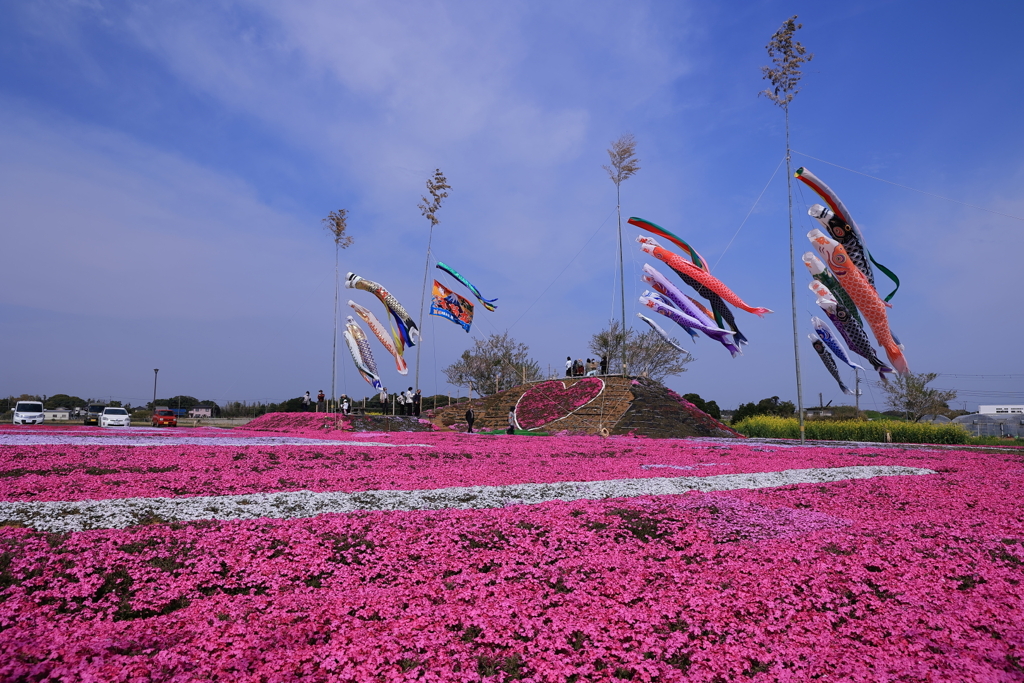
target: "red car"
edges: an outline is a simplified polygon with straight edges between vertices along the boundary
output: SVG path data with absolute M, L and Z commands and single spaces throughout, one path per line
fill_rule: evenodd
M 177 427 L 177 419 L 175 414 L 172 410 L 156 410 L 152 417 L 152 423 L 154 427 L 166 426 Z

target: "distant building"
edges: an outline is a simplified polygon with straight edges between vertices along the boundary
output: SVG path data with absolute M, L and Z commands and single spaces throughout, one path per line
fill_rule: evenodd
M 189 410 L 189 417 L 196 418 L 208 417 L 213 417 L 213 408 L 208 406 L 204 406 L 202 407 L 194 407 Z
M 1024 405 L 981 405 L 979 408 L 979 414 L 992 415 L 1019 415 L 1024 416 Z
M 53 409 L 44 410 L 44 421 L 64 421 L 69 420 L 71 412 L 68 408 L 57 408 Z

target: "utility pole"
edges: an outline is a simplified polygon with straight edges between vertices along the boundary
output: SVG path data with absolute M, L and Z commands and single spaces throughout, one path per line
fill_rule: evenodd
M 855 397 L 856 413 L 858 420 L 860 411 L 859 406 L 860 389 L 859 388 L 860 383 L 859 372 L 855 367 Z
M 153 404 L 152 408 L 155 412 L 156 407 L 157 385 L 157 378 L 159 369 L 154 369 L 154 381 L 153 400 Z

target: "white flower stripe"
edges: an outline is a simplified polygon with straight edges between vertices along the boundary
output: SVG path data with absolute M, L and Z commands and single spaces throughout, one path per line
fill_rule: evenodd
M 146 522 L 161 521 L 232 520 L 270 518 L 286 519 L 311 517 L 327 513 L 345 513 L 363 510 L 392 511 L 492 508 L 548 502 L 681 494 L 691 491 L 701 492 L 767 488 L 798 484 L 822 483 L 879 477 L 935 474 L 934 470 L 897 466 L 850 466 L 722 475 L 509 485 L 460 487 L 428 490 L 395 491 L 383 490 L 348 493 L 307 491 L 179 498 L 146 498 L 45 502 L 0 502 L 0 522 L 19 523 L 47 532 L 73 532 L 91 529 L 124 528 Z

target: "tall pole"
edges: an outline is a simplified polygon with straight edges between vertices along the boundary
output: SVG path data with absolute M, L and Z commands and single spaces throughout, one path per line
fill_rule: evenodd
M 157 385 L 157 378 L 159 369 L 154 369 L 154 380 L 153 403 L 153 410 L 155 411 L 156 407 Z
M 621 370 L 623 376 L 626 376 L 626 346 L 625 344 L 626 338 L 625 312 L 623 250 L 621 218 L 620 184 L 616 182 L 617 203 L 618 240 L 619 264 L 620 271 L 619 275 L 620 283 L 621 315 L 621 332 L 623 336 L 622 345 L 622 365 Z
M 339 246 L 336 241 L 335 287 L 334 308 L 334 333 L 332 347 L 332 371 L 331 394 L 331 400 L 332 404 L 336 402 L 336 374 L 337 367 L 336 354 L 338 331 L 338 315 L 339 285 Z
M 784 109 L 785 114 L 786 136 L 787 191 L 788 197 L 789 237 L 789 260 L 791 280 L 791 298 L 794 350 L 797 393 L 797 405 L 800 439 L 801 444 L 805 442 L 805 430 L 801 372 L 799 350 L 795 274 L 794 234 L 792 206 L 792 183 L 790 138 L 788 108 L 788 102 Z
M 419 315 L 419 321 L 422 326 L 424 317 L 425 291 L 429 272 L 433 229 L 435 223 L 431 222 L 430 232 L 429 232 L 423 283 L 421 293 L 421 305 Z M 419 390 L 420 362 L 420 358 L 423 341 L 423 336 L 421 331 L 418 342 L 416 356 L 415 388 Z

